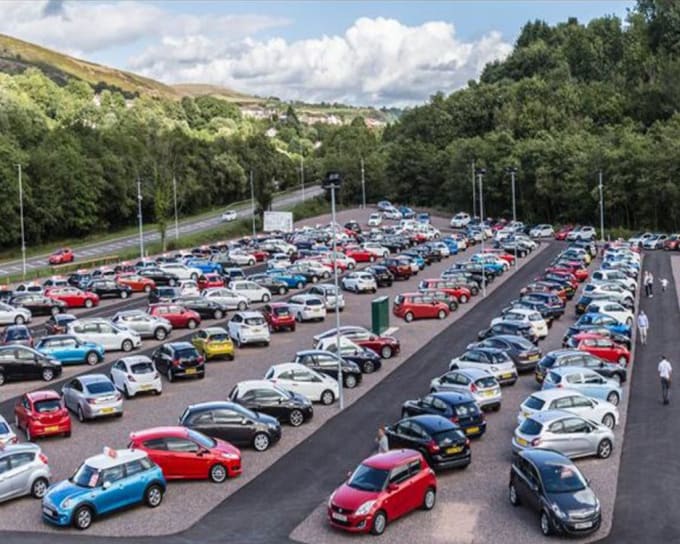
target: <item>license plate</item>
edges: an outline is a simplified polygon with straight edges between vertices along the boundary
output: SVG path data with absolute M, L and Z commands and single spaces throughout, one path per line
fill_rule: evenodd
M 141 385 L 139 389 L 143 391 L 146 391 L 152 389 L 152 385 L 148 384 L 143 384 L 145 385 Z
M 492 391 L 483 391 L 482 394 L 485 397 L 490 397 L 494 396 L 494 392 Z
M 528 441 L 525 439 L 521 438 L 517 438 L 517 442 L 521 445 L 524 446 L 528 446 Z
M 194 374 L 196 373 L 196 369 L 194 368 L 188 368 L 186 369 L 185 370 L 185 374 Z
M 454 446 L 456 447 L 451 447 L 446 449 L 446 453 L 449 454 L 453 454 L 460 453 L 463 449 L 463 447 L 461 446 Z
M 54 432 L 59 430 L 59 426 L 57 425 L 53 426 L 49 426 L 45 428 L 45 432 Z
M 509 379 L 513 377 L 513 374 L 511 373 L 505 373 L 501 375 L 502 380 L 503 379 Z
M 115 409 L 110 407 L 108 408 L 103 408 L 100 410 L 102 414 L 103 413 L 112 413 L 116 410 Z
M 348 518 L 345 515 L 334 512 L 332 512 L 332 517 L 335 521 L 336 520 L 344 522 L 347 522 Z
M 259 328 L 256 328 L 251 330 L 253 331 L 251 332 L 256 333 L 261 333 L 263 329 Z
M 527 359 L 530 361 L 534 361 L 539 359 L 539 355 L 537 354 L 533 355 L 532 355 Z
M 465 430 L 466 434 L 475 434 L 479 432 L 481 428 L 477 427 L 470 427 Z
M 583 522 L 577 523 L 574 525 L 575 529 L 579 530 L 580 529 L 586 529 L 592 527 L 593 522 L 591 521 L 587 521 L 589 522 Z
M 531 414 L 528 412 L 523 411 L 522 413 L 523 417 L 527 418 L 527 416 L 528 418 Z

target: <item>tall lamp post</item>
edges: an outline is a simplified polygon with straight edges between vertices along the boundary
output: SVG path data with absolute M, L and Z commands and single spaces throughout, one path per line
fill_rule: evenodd
M 25 233 L 24 216 L 23 195 L 22 172 L 22 168 L 21 164 L 17 164 L 18 172 L 19 197 L 20 213 L 20 224 L 21 242 L 22 264 L 22 275 L 24 280 L 26 275 L 26 254 Z
M 336 297 L 339 293 L 338 272 L 336 260 L 337 256 L 336 239 L 337 241 L 336 226 L 336 218 L 335 191 L 341 187 L 342 181 L 342 175 L 337 172 L 328 172 L 322 184 L 323 188 L 331 191 L 332 225 L 332 259 L 334 275 L 334 282 Z M 341 411 L 344 407 L 343 380 L 341 351 L 339 303 L 336 302 L 334 309 L 335 313 L 336 337 L 336 353 L 338 357 L 338 374 L 339 396 L 339 408 Z
M 255 207 L 254 186 L 253 175 L 253 171 L 251 168 L 250 173 L 250 179 L 251 201 L 252 225 L 252 232 L 253 240 L 256 236 L 256 221 L 255 217 L 256 211 Z
M 604 235 L 604 208 L 603 185 L 603 174 L 601 168 L 598 173 L 598 184 L 599 194 L 600 216 L 600 224 L 601 242 L 603 245 L 605 240 Z
M 471 166 L 472 172 L 472 216 L 474 217 L 475 213 L 476 203 L 476 188 L 475 190 L 476 182 L 476 174 L 475 161 L 473 158 Z
M 511 178 L 512 194 L 512 211 L 513 223 L 517 221 L 516 212 L 516 194 L 515 183 L 517 170 L 517 167 L 511 166 L 505 170 L 510 174 Z M 515 240 L 514 249 L 515 257 L 514 261 L 516 269 L 518 267 L 517 252 L 517 240 Z
M 173 174 L 173 193 L 174 205 L 175 227 L 175 235 L 176 241 L 179 237 L 178 216 L 177 193 L 177 187 L 176 178 Z
M 362 197 L 362 208 L 365 209 L 366 207 L 366 200 L 365 181 L 365 177 L 364 160 L 362 156 L 360 160 L 361 168 L 361 175 Z
M 140 255 L 140 259 L 144 260 L 144 247 L 143 226 L 142 203 L 143 198 L 141 191 L 141 181 L 139 177 L 137 177 L 137 189 L 138 211 L 139 235 Z
M 484 229 L 484 216 L 483 193 L 483 177 L 486 173 L 486 168 L 477 168 L 475 171 L 478 178 L 479 190 L 480 223 L 482 232 L 481 241 L 481 254 L 484 255 L 484 238 L 485 234 Z M 484 262 L 482 258 L 481 262 L 482 276 L 482 295 L 486 297 L 486 279 Z
M 301 151 L 300 162 L 300 177 L 301 181 L 302 199 L 303 203 L 305 200 L 305 184 L 304 163 L 304 156 Z

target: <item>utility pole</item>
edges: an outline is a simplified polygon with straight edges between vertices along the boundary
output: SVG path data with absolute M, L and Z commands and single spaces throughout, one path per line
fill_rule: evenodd
M 362 196 L 362 208 L 365 209 L 366 207 L 366 201 L 365 180 L 365 174 L 364 161 L 363 157 L 360 158 L 361 168 L 361 174 Z
M 26 276 L 26 254 L 25 233 L 24 218 L 23 195 L 22 172 L 22 168 L 21 164 L 17 164 L 18 172 L 19 197 L 20 211 L 20 223 L 21 241 L 22 263 L 22 273 L 24 280 Z
M 603 185 L 603 174 L 601 168 L 598 173 L 598 182 L 599 180 L 598 186 L 599 190 L 600 218 L 600 229 L 601 235 L 600 239 L 603 244 L 605 240 L 604 233 L 604 208 Z
M 304 166 L 304 157 L 301 153 L 300 162 L 300 174 L 301 178 L 302 198 L 303 203 L 305 200 L 305 187 Z
M 175 235 L 176 241 L 179 237 L 178 216 L 177 191 L 176 177 L 173 174 L 173 188 L 174 204 L 175 226 Z
M 479 193 L 480 215 L 480 222 L 482 234 L 481 241 L 481 255 L 484 255 L 484 224 L 483 220 L 484 216 L 483 197 L 483 177 L 486 172 L 486 168 L 478 168 L 476 171 L 478 176 L 479 184 Z M 485 265 L 482 258 L 481 262 L 482 278 L 482 296 L 486 297 L 486 288 Z
M 511 176 L 512 196 L 512 210 L 513 222 L 516 222 L 516 199 L 515 182 L 515 178 L 517 171 L 516 167 L 512 166 L 507 169 Z M 517 240 L 515 240 L 514 249 L 515 257 L 514 261 L 516 269 L 518 267 L 517 252 Z
M 256 212 L 255 205 L 254 188 L 253 175 L 253 171 L 251 168 L 250 173 L 250 182 L 251 196 L 252 218 L 252 235 L 254 239 L 256 236 L 256 217 L 255 219 Z
M 142 204 L 141 181 L 139 177 L 137 177 L 137 188 L 138 210 L 139 236 L 140 252 L 140 259 L 144 260 L 144 248 L 143 227 Z
M 476 178 L 476 174 L 475 161 L 473 158 L 472 163 L 472 215 L 474 218 L 476 206 L 476 197 L 475 192 Z

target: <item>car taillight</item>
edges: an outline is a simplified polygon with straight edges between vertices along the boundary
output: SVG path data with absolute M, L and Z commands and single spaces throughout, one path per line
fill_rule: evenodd
M 451 422 L 458 424 L 459 422 L 459 418 L 456 416 L 450 418 Z
M 88 398 L 90 399 L 87 399 L 88 404 L 89 404 L 93 405 L 97 403 L 97 399 L 92 398 Z
M 179 366 L 180 364 L 180 360 L 178 359 L 174 359 L 172 362 L 172 366 L 175 367 Z
M 542 439 L 540 438 L 536 438 L 531 441 L 531 446 L 533 447 L 537 447 L 542 443 Z
M 133 375 L 129 374 L 127 376 L 128 381 L 132 382 L 136 382 L 136 380 Z
M 197 359 L 196 358 L 198 364 L 200 364 L 204 362 L 204 360 L 203 356 L 198 356 Z
M 478 390 L 477 386 L 473 383 L 472 385 L 471 383 L 470 389 L 472 393 L 476 393 Z
M 46 465 L 48 464 L 48 460 L 47 456 L 42 453 L 39 453 L 38 456 L 39 461 Z
M 466 438 L 465 443 L 465 447 L 469 447 L 471 442 L 469 438 Z
M 430 453 L 436 453 L 440 451 L 440 448 L 434 440 L 430 440 L 427 444 L 427 448 Z

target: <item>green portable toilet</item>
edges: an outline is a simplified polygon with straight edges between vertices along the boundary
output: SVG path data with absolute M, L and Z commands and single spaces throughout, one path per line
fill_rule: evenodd
M 380 335 L 389 328 L 389 300 L 387 296 L 382 296 L 372 300 L 371 306 L 372 318 L 372 325 L 371 327 L 373 334 Z

